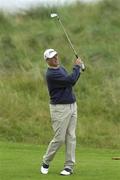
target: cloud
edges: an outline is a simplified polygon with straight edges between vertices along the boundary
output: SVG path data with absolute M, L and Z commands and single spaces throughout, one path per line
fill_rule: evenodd
M 58 5 L 62 5 L 66 2 L 67 3 L 71 3 L 77 1 L 75 0 L 68 0 L 70 1 L 64 0 L 0 0 L 0 9 L 7 11 L 16 11 L 20 9 L 27 9 L 31 7 L 36 6 L 39 4 L 40 5 L 49 5 L 49 6 L 54 4 Z M 98 0 L 79 0 L 85 2 L 97 1 Z

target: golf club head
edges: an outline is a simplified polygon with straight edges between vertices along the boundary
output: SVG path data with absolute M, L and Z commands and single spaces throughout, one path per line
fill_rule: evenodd
M 58 14 L 56 13 L 51 13 L 50 16 L 52 18 L 58 17 Z

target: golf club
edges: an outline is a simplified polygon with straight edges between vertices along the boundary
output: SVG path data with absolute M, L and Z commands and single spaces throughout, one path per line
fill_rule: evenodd
M 71 48 L 72 48 L 73 51 L 76 58 L 78 58 L 77 52 L 76 51 L 67 33 L 60 18 L 57 13 L 51 13 L 50 17 L 53 18 L 57 18 L 62 28 L 69 43 Z M 85 66 L 83 62 L 81 66 L 81 67 L 83 71 L 85 70 Z

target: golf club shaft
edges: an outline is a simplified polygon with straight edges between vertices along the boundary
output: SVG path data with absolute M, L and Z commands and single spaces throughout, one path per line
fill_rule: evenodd
M 72 48 L 72 49 L 74 53 L 76 58 L 78 58 L 78 56 L 76 50 L 75 50 L 71 41 L 65 29 L 61 20 L 60 19 L 59 17 L 58 20 L 59 21 L 62 28 L 64 32 L 69 43 L 71 48 Z
M 64 32 L 69 43 L 71 48 L 72 48 L 72 49 L 74 53 L 76 58 L 78 58 L 77 52 L 76 51 L 67 33 L 64 27 L 62 22 L 58 16 L 58 20 Z M 85 67 L 83 63 L 81 65 L 82 70 L 84 71 L 85 69 Z

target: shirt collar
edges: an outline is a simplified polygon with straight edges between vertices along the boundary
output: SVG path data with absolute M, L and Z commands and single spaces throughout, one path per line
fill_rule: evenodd
M 48 68 L 53 69 L 58 69 L 60 66 L 55 67 L 51 66 L 48 65 Z

